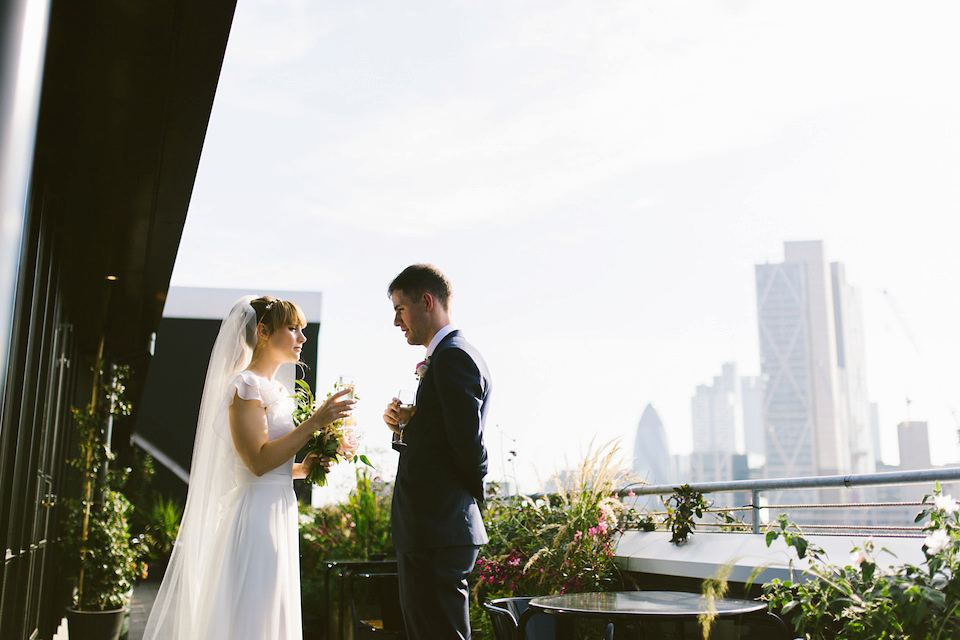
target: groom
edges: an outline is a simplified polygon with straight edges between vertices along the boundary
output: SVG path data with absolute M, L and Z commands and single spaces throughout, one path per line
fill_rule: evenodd
M 416 368 L 420 378 L 415 411 L 404 429 L 402 441 L 398 441 L 399 403 L 395 398 L 384 413 L 384 420 L 393 433 L 393 446 L 400 454 L 392 505 L 392 532 L 398 560 L 401 602 L 409 640 L 465 640 L 470 638 L 467 578 L 487 537 L 478 505 L 483 502 L 483 479 L 487 471 L 487 453 L 482 436 L 491 386 L 488 371 L 480 354 L 465 340 L 451 322 L 449 307 L 452 291 L 448 279 L 432 265 L 419 264 L 408 267 L 395 278 L 388 289 L 395 311 L 394 325 L 402 330 L 409 344 L 427 347 L 425 362 Z

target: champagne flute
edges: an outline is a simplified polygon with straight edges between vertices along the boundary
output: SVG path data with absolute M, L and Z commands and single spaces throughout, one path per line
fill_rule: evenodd
M 397 397 L 399 401 L 399 407 L 398 426 L 400 430 L 398 439 L 396 441 L 396 445 L 407 446 L 403 439 L 405 428 L 415 412 L 416 408 L 415 404 L 416 398 L 415 392 L 403 389 L 398 392 Z
M 339 377 L 338 390 L 349 389 L 349 392 L 345 397 L 349 399 L 355 399 L 355 378 L 351 375 L 342 375 Z
M 350 391 L 343 398 L 355 400 L 355 378 L 351 375 L 342 375 L 339 377 L 338 388 L 339 391 L 346 389 Z M 344 419 L 344 424 L 347 426 L 354 426 L 356 423 L 354 418 L 351 414 Z

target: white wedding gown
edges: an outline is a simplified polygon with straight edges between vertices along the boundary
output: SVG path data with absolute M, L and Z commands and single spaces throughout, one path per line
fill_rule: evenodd
M 298 506 L 292 485 L 293 458 L 259 478 L 248 470 L 235 450 L 229 424 L 229 406 L 237 395 L 246 400 L 258 400 L 266 412 L 268 436 L 271 441 L 292 431 L 295 402 L 283 385 L 246 371 L 256 341 L 257 313 L 251 305 L 254 295 L 240 297 L 224 320 L 212 350 L 198 416 L 187 497 L 177 539 L 144 630 L 143 640 L 302 640 L 299 568 Z
M 214 538 L 210 540 L 210 549 L 215 550 L 207 570 L 210 604 L 206 611 L 201 611 L 198 638 L 209 640 L 302 640 L 299 565 L 298 508 L 292 485 L 292 459 L 258 478 L 236 455 L 234 469 L 236 486 L 223 501 L 220 522 Z M 292 413 L 296 405 L 283 385 L 245 370 L 236 375 L 228 386 L 231 394 L 235 389 L 241 399 L 257 399 L 266 410 L 269 440 L 281 437 L 294 429 Z

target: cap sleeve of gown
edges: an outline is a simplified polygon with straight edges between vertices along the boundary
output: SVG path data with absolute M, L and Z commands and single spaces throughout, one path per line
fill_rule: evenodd
M 238 396 L 244 400 L 257 400 L 265 408 L 280 401 L 283 397 L 280 384 L 270 381 L 248 370 L 243 370 L 238 373 L 231 382 L 231 386 L 235 389 Z

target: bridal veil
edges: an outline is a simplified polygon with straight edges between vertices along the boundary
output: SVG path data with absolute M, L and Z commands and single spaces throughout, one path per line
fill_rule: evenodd
M 188 492 L 180 528 L 168 565 L 145 629 L 144 640 L 179 640 L 195 636 L 200 613 L 212 606 L 211 597 L 215 590 L 207 584 L 209 569 L 216 559 L 214 554 L 223 552 L 212 543 L 219 522 L 222 502 L 235 486 L 234 472 L 235 452 L 228 423 L 228 383 L 233 375 L 249 365 L 256 340 L 256 312 L 250 303 L 256 297 L 251 295 L 240 298 L 222 323 L 211 354 L 202 395 L 191 465 Z

